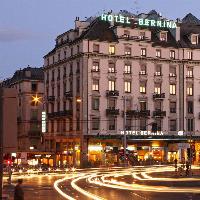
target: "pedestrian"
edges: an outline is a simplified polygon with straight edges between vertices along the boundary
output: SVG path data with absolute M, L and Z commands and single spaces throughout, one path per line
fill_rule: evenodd
M 175 171 L 177 171 L 177 165 L 178 161 L 176 157 L 174 161 L 175 167 Z
M 190 165 L 189 161 L 186 161 L 186 176 L 189 176 L 189 169 Z
M 18 179 L 18 182 L 16 186 L 15 185 L 14 196 L 14 200 L 24 200 L 24 194 L 23 190 L 21 186 L 23 182 L 23 179 Z

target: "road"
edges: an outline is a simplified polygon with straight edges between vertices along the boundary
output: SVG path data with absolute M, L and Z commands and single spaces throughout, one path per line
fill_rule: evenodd
M 165 166 L 153 166 L 151 167 L 137 167 L 125 169 L 121 168 L 102 169 L 98 169 L 70 172 L 66 174 L 57 174 L 35 175 L 29 177 L 25 176 L 24 181 L 25 200 L 62 200 L 66 199 L 73 200 L 87 200 L 91 199 L 100 200 L 200 200 L 200 176 L 196 174 L 190 178 L 185 176 L 179 177 L 175 174 L 173 167 Z M 12 189 L 10 189 L 10 193 L 12 193 Z

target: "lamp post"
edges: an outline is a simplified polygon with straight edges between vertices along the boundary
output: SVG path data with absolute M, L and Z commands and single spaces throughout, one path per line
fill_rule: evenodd
M 124 166 L 127 167 L 128 165 L 126 155 L 127 144 L 126 129 L 127 129 L 126 124 L 126 116 L 127 118 L 126 111 L 127 113 L 126 108 L 126 96 L 123 96 L 123 100 L 124 110 L 124 139 L 123 143 L 124 149 Z

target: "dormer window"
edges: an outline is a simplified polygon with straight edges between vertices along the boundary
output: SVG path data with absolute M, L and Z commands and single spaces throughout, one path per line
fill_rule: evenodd
M 195 45 L 199 44 L 198 43 L 198 36 L 200 35 L 196 34 L 192 34 L 191 37 L 191 43 Z
M 160 40 L 163 41 L 167 41 L 167 32 L 160 32 Z
M 124 37 L 126 38 L 130 37 L 130 31 L 126 30 L 124 32 Z

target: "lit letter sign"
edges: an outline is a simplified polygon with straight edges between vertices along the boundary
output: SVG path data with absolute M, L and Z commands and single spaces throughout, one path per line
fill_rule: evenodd
M 127 17 L 120 15 L 115 15 L 111 14 L 107 15 L 108 14 L 102 14 L 100 18 L 102 21 L 114 22 L 119 23 L 126 24 L 130 24 L 130 20 L 129 17 Z
M 42 111 L 42 133 L 46 133 L 46 112 L 44 111 Z

